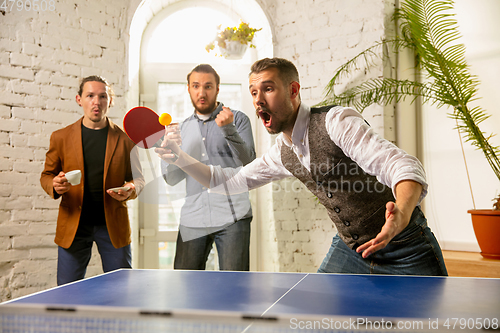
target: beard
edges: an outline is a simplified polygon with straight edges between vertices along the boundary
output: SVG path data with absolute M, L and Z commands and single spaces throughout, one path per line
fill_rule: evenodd
M 192 104 L 195 109 L 195 111 L 201 114 L 205 115 L 210 114 L 216 109 L 217 103 L 215 100 L 214 102 L 209 104 L 205 104 L 201 106 L 200 107 L 196 105 L 195 101 L 191 98 L 191 100 Z

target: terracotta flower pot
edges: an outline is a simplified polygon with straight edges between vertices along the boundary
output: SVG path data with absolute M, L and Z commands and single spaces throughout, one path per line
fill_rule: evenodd
M 470 210 L 468 211 L 471 215 L 474 230 L 478 244 L 481 250 L 481 255 L 486 258 L 495 259 L 500 259 L 500 210 L 488 210 Z

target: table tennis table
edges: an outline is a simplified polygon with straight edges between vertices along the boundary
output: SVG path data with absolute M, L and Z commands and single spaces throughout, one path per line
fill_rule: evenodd
M 0 304 L 0 332 L 270 332 L 393 332 L 480 331 L 485 328 L 498 329 L 500 316 L 500 279 L 443 277 L 336 274 L 160 270 L 124 269 L 104 274 L 22 297 Z

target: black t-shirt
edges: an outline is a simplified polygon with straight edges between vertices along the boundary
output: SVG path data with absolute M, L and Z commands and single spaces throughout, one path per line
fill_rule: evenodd
M 84 163 L 84 195 L 81 219 L 79 220 L 86 225 L 101 225 L 105 224 L 104 205 L 104 164 L 107 141 L 108 127 L 96 130 L 88 128 L 82 124 L 82 139 Z

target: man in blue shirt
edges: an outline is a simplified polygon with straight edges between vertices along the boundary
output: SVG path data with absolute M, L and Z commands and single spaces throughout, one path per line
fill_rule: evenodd
M 250 223 L 253 218 L 248 193 L 227 196 L 208 192 L 206 188 L 175 165 L 162 162 L 162 171 L 165 181 L 172 186 L 186 178 L 186 200 L 182 208 L 173 269 L 205 269 L 207 259 L 214 241 L 217 247 L 220 270 L 234 270 L 242 271 L 249 270 Z M 250 121 L 243 112 L 229 109 L 217 101 L 220 79 L 218 74 L 210 65 L 202 64 L 195 67 L 187 76 L 188 90 L 195 112 L 180 125 L 180 139 L 183 151 L 205 164 L 236 168 L 248 164 L 256 157 Z

